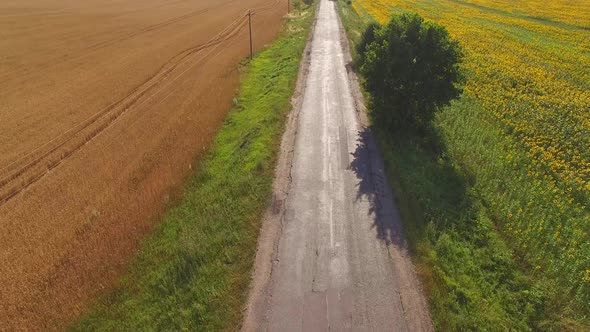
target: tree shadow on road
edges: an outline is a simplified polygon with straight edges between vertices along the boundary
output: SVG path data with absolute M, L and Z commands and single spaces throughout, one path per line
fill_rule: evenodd
M 392 243 L 398 246 L 407 246 L 406 241 L 403 235 L 403 228 L 398 214 L 394 207 L 391 194 L 381 159 L 379 155 L 374 137 L 369 129 L 365 129 L 359 133 L 355 151 L 351 154 L 352 160 L 350 164 L 350 168 L 358 178 L 356 200 L 367 200 L 371 206 L 368 213 L 372 217 L 373 223 L 372 227 L 377 229 L 377 238 L 384 241 L 388 244 Z
M 407 133 L 392 139 L 390 148 L 398 149 L 396 156 L 389 151 L 383 151 L 384 155 L 378 150 L 375 135 L 371 129 L 366 128 L 359 133 L 355 151 L 351 155 L 350 169 L 355 173 L 358 180 L 356 200 L 367 199 L 370 204 L 369 213 L 374 221 L 372 227 L 376 228 L 377 238 L 384 242 L 402 247 L 409 247 L 404 235 L 404 226 L 412 228 L 411 232 L 424 227 L 417 227 L 408 223 L 423 222 L 424 212 L 431 216 L 435 215 L 441 217 L 433 220 L 436 227 L 450 227 L 459 220 L 471 219 L 464 213 L 471 211 L 468 197 L 466 197 L 467 179 L 459 174 L 449 163 L 441 162 L 445 154 L 445 148 L 441 138 L 435 130 L 430 130 L 427 135 L 414 135 Z M 388 163 L 390 172 L 395 166 L 395 172 L 411 172 L 411 176 L 403 175 L 406 179 L 415 176 L 420 176 L 410 188 L 396 188 L 395 192 L 408 197 L 395 197 L 391 189 L 384 163 Z M 409 213 L 417 217 L 406 221 L 405 226 L 402 222 L 397 204 L 404 205 L 405 211 L 404 216 Z M 392 158 L 397 158 L 394 164 Z

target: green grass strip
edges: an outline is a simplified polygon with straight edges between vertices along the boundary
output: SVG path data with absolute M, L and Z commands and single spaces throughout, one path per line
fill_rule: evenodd
M 262 216 L 271 195 L 275 164 L 286 117 L 290 109 L 290 98 L 294 90 L 299 64 L 313 20 L 314 7 L 308 7 L 285 21 L 281 34 L 272 45 L 256 55 L 244 70 L 239 94 L 233 107 L 212 146 L 187 184 L 178 204 L 167 212 L 155 233 L 145 241 L 128 274 L 112 293 L 99 300 L 92 310 L 71 326 L 74 331 L 222 330 L 233 329 L 239 325 L 243 306 L 246 299 Z

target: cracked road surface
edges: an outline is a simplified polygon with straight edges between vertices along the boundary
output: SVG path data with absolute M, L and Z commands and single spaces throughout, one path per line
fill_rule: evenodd
M 310 61 L 299 112 L 290 174 L 292 178 L 285 203 L 271 270 L 262 295 L 263 309 L 253 328 L 246 319 L 245 329 L 279 331 L 340 331 L 344 330 L 395 331 L 431 331 L 432 327 L 426 303 L 421 293 L 402 233 L 399 216 L 393 204 L 392 196 L 382 169 L 382 163 L 370 133 L 363 126 L 355 107 L 354 80 L 349 80 L 345 64 L 350 57 L 342 33 L 334 1 L 321 0 L 314 32 L 312 38 Z

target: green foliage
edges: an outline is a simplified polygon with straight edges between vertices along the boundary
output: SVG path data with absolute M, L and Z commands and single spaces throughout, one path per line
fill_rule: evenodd
M 428 132 L 429 137 L 443 147 L 444 153 L 437 155 L 419 139 L 410 135 L 391 136 L 383 129 L 376 128 L 389 177 L 396 182 L 394 186 L 414 249 L 418 255 L 418 269 L 421 273 L 422 279 L 428 286 L 431 308 L 435 325 L 441 331 L 477 330 L 500 331 L 512 330 L 527 331 L 546 315 L 544 307 L 537 305 L 537 300 L 529 295 L 536 288 L 530 279 L 521 272 L 510 249 L 496 231 L 492 220 L 488 217 L 486 208 L 478 199 L 478 191 L 472 184 L 473 173 L 461 167 L 459 161 L 465 156 L 463 152 L 449 151 L 447 146 L 453 139 L 448 132 L 441 132 L 441 121 L 444 125 L 456 126 L 455 119 L 448 116 L 453 112 L 462 112 L 461 124 L 477 122 L 482 110 L 480 105 L 472 98 L 464 97 L 441 110 L 436 117 L 433 130 Z M 461 127 L 466 135 L 483 135 L 488 142 L 502 143 L 502 138 L 482 127 Z M 467 147 L 469 140 L 461 139 L 461 148 Z M 480 142 L 471 148 L 480 149 Z
M 356 53 L 358 56 L 356 63 L 357 67 L 362 67 L 366 60 L 366 55 L 370 45 L 371 45 L 376 41 L 377 37 L 376 35 L 379 29 L 381 29 L 381 25 L 376 22 L 370 22 L 362 33 L 359 41 L 356 45 Z
M 366 79 L 365 87 L 371 95 L 374 106 L 373 115 L 375 122 L 391 130 L 401 129 L 406 127 L 423 128 L 429 125 L 437 108 L 446 105 L 461 93 L 460 84 L 462 80 L 459 65 L 462 57 L 462 53 L 458 43 L 451 39 L 445 28 L 435 23 L 424 21 L 419 15 L 405 13 L 393 16 L 388 24 L 381 27 L 376 23 L 370 24 L 363 34 L 358 47 L 360 71 Z
M 84 315 L 71 329 L 79 331 L 187 331 L 235 330 L 239 325 L 250 279 L 262 214 L 270 198 L 276 157 L 297 76 L 300 60 L 313 19 L 313 6 L 296 18 L 288 20 L 280 37 L 268 48 L 256 55 L 246 68 L 236 103 L 219 132 L 210 150 L 185 188 L 180 202 L 166 213 L 158 230 L 144 244 L 129 273 L 115 291 L 101 299 L 92 311 Z

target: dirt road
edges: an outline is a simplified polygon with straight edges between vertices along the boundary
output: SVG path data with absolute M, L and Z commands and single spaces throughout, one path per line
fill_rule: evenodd
M 83 310 L 96 295 L 109 288 L 118 277 L 143 236 L 152 229 L 164 207 L 195 163 L 195 159 L 208 145 L 230 106 L 238 81 L 238 64 L 249 52 L 246 10 L 254 9 L 253 29 L 254 47 L 258 49 L 275 37 L 286 9 L 286 0 L 5 0 L 0 2 L 0 286 L 0 330 L 36 330 L 58 329 Z
M 266 221 L 280 223 L 277 227 L 265 225 L 260 244 L 253 287 L 244 325 L 244 330 L 295 331 L 361 330 L 384 331 L 431 331 L 432 327 L 426 303 L 420 289 L 403 237 L 401 225 L 375 144 L 363 124 L 363 112 L 357 113 L 356 105 L 362 108 L 357 82 L 347 73 L 345 65 L 350 58 L 346 41 L 340 28 L 334 1 L 321 0 L 315 30 L 312 37 L 307 76 L 304 80 L 303 94 L 300 106 L 294 111 L 298 119 L 290 125 L 295 127 L 291 166 L 284 175 L 279 164 L 278 183 L 284 182 L 283 177 L 291 179 L 284 188 L 277 188 L 275 196 L 280 197 L 282 190 L 287 190 L 282 209 L 275 208 L 276 219 L 271 217 Z M 284 154 L 292 149 L 283 145 Z M 274 253 L 269 249 L 274 243 Z

